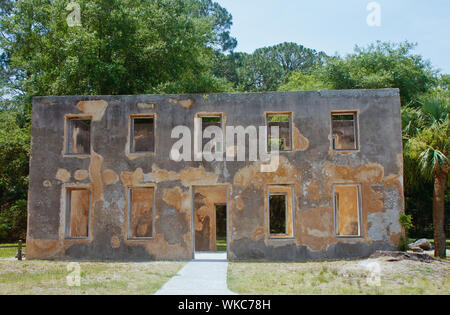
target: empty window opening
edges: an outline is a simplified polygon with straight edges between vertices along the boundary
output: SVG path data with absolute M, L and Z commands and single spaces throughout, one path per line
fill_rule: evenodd
M 130 202 L 129 210 L 128 239 L 153 238 L 154 198 L 154 190 L 153 186 L 148 188 L 134 188 L 129 190 L 129 194 Z
M 286 225 L 287 199 L 285 194 L 281 195 L 270 195 L 270 234 L 287 234 Z
M 292 137 L 291 118 L 291 114 L 268 114 L 267 117 L 268 139 L 268 151 L 271 151 L 272 145 L 279 148 L 279 151 L 292 151 L 291 141 Z M 279 127 L 279 139 L 273 138 L 271 127 Z
M 66 237 L 72 239 L 85 239 L 89 238 L 89 228 L 90 206 L 90 191 L 87 189 L 81 189 L 71 188 L 67 190 L 67 205 L 66 228 Z
M 227 206 L 225 205 L 216 205 L 215 207 L 216 219 L 216 251 L 219 252 L 223 252 L 227 251 L 227 229 L 226 231 Z
M 332 128 L 333 150 L 355 150 L 358 148 L 357 139 L 357 117 L 355 113 L 340 113 L 336 114 L 332 114 Z
M 67 142 L 66 140 L 67 146 L 66 150 L 68 154 L 81 155 L 90 154 L 91 140 L 91 120 L 89 119 L 78 118 L 68 119 Z
M 133 136 L 131 146 L 132 144 L 131 153 L 155 153 L 155 121 L 154 117 L 136 117 L 132 119 L 132 134 Z
M 202 134 L 204 134 L 207 128 L 212 126 L 217 127 L 222 129 L 222 116 L 220 115 L 213 115 L 211 116 L 200 116 L 202 125 Z M 219 152 L 223 152 L 222 143 L 223 142 L 216 142 L 214 146 L 211 151 L 212 153 Z M 202 140 L 202 148 L 205 148 L 206 144 L 212 140 L 204 137 Z
M 335 186 L 334 201 L 335 209 L 335 213 L 336 235 L 344 237 L 360 237 L 360 218 L 359 190 L 359 186 L 355 185 L 342 185 L 340 186 Z
M 288 186 L 269 186 L 268 210 L 269 230 L 270 237 L 275 238 L 290 238 L 294 237 L 293 220 L 293 213 L 292 198 L 293 194 L 292 187 Z

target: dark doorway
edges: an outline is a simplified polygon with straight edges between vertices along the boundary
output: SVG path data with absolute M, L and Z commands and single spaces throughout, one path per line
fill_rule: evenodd
M 216 205 L 215 209 L 216 215 L 216 251 L 219 252 L 226 252 L 227 250 L 227 226 L 226 222 L 227 218 L 227 206 L 225 205 Z

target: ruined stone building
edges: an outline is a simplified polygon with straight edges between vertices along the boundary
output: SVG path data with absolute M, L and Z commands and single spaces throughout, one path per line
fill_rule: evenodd
M 234 94 L 38 97 L 33 99 L 32 136 L 28 221 L 27 256 L 32 259 L 184 260 L 192 259 L 196 251 L 217 251 L 225 246 L 230 260 L 249 260 L 258 259 L 288 261 L 314 259 L 330 259 L 368 256 L 376 250 L 394 249 L 403 232 L 398 217 L 404 211 L 402 146 L 399 90 L 395 89 L 363 90 Z M 272 137 L 272 127 L 263 135 L 266 142 L 276 141 L 280 150 L 279 165 L 273 172 L 262 172 L 263 161 L 251 159 L 249 149 L 244 161 L 214 160 L 175 161 L 170 154 L 180 137 L 173 132 L 177 126 L 185 126 L 195 134 L 198 126 L 200 120 L 200 128 L 234 126 L 279 127 L 279 137 Z M 228 134 L 214 143 L 215 152 L 229 151 Z M 189 148 L 184 148 L 183 154 L 190 155 Z M 238 150 L 231 150 L 231 155 L 235 157 Z M 218 238 L 224 241 L 219 249 Z

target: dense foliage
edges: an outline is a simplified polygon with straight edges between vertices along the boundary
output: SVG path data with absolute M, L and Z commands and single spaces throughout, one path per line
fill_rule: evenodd
M 405 159 L 408 163 L 408 167 L 407 185 L 415 185 L 418 178 L 434 185 L 432 194 L 433 214 L 433 228 L 435 243 L 436 256 L 445 257 L 446 247 L 446 228 L 449 224 L 448 215 L 445 221 L 445 200 L 448 184 L 450 140 L 450 102 L 448 96 L 439 91 L 429 95 L 425 95 L 420 97 L 416 106 L 408 106 L 403 109 L 403 134 L 405 141 L 404 150 Z
M 365 48 L 356 47 L 354 53 L 348 55 L 342 58 L 338 57 L 329 58 L 324 66 L 315 67 L 307 78 L 300 76 L 292 76 L 288 83 L 290 88 L 295 89 L 304 89 L 303 85 L 306 79 L 306 84 L 320 84 L 324 87 L 335 89 L 365 89 L 388 88 L 399 88 L 401 95 L 403 105 L 407 105 L 420 95 L 428 92 L 436 86 L 436 71 L 434 71 L 429 62 L 425 60 L 419 55 L 412 54 L 416 45 L 406 42 L 397 44 L 378 42 Z
M 224 78 L 231 82 L 236 91 L 250 92 L 277 91 L 281 84 L 285 83 L 293 73 L 297 72 L 302 73 L 308 73 L 315 66 L 323 64 L 327 57 L 325 53 L 316 51 L 294 43 L 283 43 L 274 46 L 257 49 L 253 54 L 239 53 L 232 53 L 227 55 L 217 54 L 213 73 L 218 77 Z
M 12 241 L 21 238 L 25 238 L 26 230 L 27 191 L 28 185 L 28 164 L 30 144 L 30 133 L 29 124 L 22 113 L 15 111 L 0 111 L 0 212 L 0 240 Z
M 399 87 L 404 108 L 405 144 L 405 175 L 407 212 L 412 215 L 414 224 L 410 232 L 410 237 L 433 236 L 433 200 L 434 184 L 430 176 L 434 169 L 430 163 L 447 164 L 448 152 L 442 146 L 448 131 L 444 119 L 438 127 L 424 118 L 430 103 L 448 101 L 450 75 L 440 75 L 419 55 L 413 53 L 415 46 L 408 42 L 398 44 L 377 42 L 365 48 L 357 47 L 353 53 L 343 57 L 337 56 L 331 57 L 322 52 L 294 43 L 282 43 L 274 46 L 261 48 L 250 54 L 233 51 L 238 43 L 230 34 L 232 18 L 228 11 L 212 0 L 76 0 L 80 6 L 81 26 L 68 26 L 67 16 L 74 9 L 66 10 L 67 0 L 0 0 L 0 241 L 24 238 L 26 231 L 26 215 L 27 183 L 30 135 L 31 98 L 37 95 L 107 95 L 153 93 L 174 93 L 243 92 Z M 448 230 L 449 197 L 446 189 L 446 226 Z M 416 143 L 407 147 L 406 142 Z

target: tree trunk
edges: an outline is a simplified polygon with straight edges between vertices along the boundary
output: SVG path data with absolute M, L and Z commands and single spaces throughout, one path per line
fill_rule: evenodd
M 447 172 L 441 172 L 435 175 L 434 191 L 433 202 L 433 216 L 434 230 L 435 252 L 435 257 L 446 258 L 446 238 L 444 222 L 444 199 L 447 186 Z

